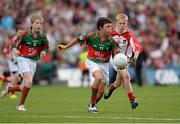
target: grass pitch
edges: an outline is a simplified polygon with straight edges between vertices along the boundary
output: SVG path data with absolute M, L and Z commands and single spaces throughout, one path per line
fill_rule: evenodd
M 0 101 L 0 122 L 3 123 L 57 123 L 55 122 L 64 123 L 118 123 L 125 122 L 129 123 L 134 122 L 139 123 L 141 122 L 146 123 L 150 122 L 151 123 L 173 123 L 175 122 L 180 123 L 180 86 L 155 86 L 157 87 L 151 86 L 137 87 L 135 84 L 133 87 L 135 92 L 137 96 L 137 100 L 140 104 L 137 110 L 131 110 L 129 100 L 128 102 L 127 94 L 124 89 L 120 88 L 114 92 L 114 94 L 107 100 L 102 99 L 97 106 L 100 113 L 93 114 L 87 112 L 87 105 L 90 99 L 91 92 L 89 87 L 85 88 L 70 88 L 58 85 L 54 85 L 52 86 L 34 86 L 31 90 L 27 99 L 26 104 L 27 111 L 23 112 L 21 111 L 17 111 L 15 108 L 19 101 L 18 99 L 11 99 L 7 97 Z

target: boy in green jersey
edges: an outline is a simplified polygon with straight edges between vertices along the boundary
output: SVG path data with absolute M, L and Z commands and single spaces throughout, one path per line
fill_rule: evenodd
M 2 96 L 8 94 L 9 92 L 16 91 L 20 91 L 22 94 L 20 99 L 20 103 L 16 107 L 16 109 L 21 111 L 25 111 L 26 109 L 24 105 L 27 96 L 31 87 L 32 87 L 34 74 L 36 70 L 37 60 L 38 60 L 42 57 L 45 56 L 48 51 L 49 47 L 47 38 L 45 34 L 42 30 L 43 25 L 42 25 L 44 20 L 42 16 L 37 15 L 33 15 L 31 18 L 31 30 L 26 32 L 24 32 L 20 35 L 17 38 L 12 44 L 11 46 L 12 50 L 17 57 L 19 72 L 21 75 L 23 79 L 23 80 L 21 85 L 16 85 L 15 88 L 10 85 L 7 86 L 7 88 L 6 93 L 0 95 Z
M 98 19 L 97 23 L 97 27 L 98 31 L 96 32 L 92 32 L 81 35 L 73 39 L 66 45 L 58 45 L 58 49 L 62 49 L 64 50 L 69 48 L 78 43 L 78 41 L 81 46 L 83 45 L 87 45 L 89 49 L 86 63 L 91 75 L 94 77 L 94 81 L 91 88 L 92 91 L 91 98 L 90 102 L 88 106 L 88 111 L 94 113 L 98 112 L 96 105 L 96 102 L 98 91 L 101 91 L 103 92 L 107 83 L 109 82 L 109 63 L 110 57 L 113 52 L 117 52 L 118 49 L 116 49 L 118 46 L 115 41 L 111 38 L 110 34 L 112 30 L 112 21 L 109 19 L 105 17 L 102 17 Z M 100 86 L 102 89 L 100 90 Z

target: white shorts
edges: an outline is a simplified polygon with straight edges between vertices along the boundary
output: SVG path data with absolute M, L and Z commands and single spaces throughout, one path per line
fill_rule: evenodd
M 37 65 L 36 61 L 23 57 L 19 57 L 17 58 L 18 60 L 19 73 L 22 75 L 24 72 L 31 72 L 33 78 L 36 71 L 36 67 Z
M 8 60 L 8 63 L 9 69 L 11 73 L 14 72 L 18 72 L 18 65 L 14 63 L 10 60 Z
M 96 63 L 88 59 L 87 59 L 86 63 L 92 77 L 93 77 L 93 73 L 98 70 L 100 70 L 102 74 L 102 82 L 106 83 L 107 85 L 109 81 L 109 63 Z

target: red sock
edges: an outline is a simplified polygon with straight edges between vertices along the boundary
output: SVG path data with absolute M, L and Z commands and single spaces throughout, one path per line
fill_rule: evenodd
M 104 92 L 100 94 L 98 92 L 98 95 L 96 101 L 97 104 L 101 99 L 103 95 Z
M 22 96 L 21 96 L 19 105 L 23 105 L 25 103 L 27 95 L 28 95 L 30 88 L 29 88 L 25 86 L 24 86 L 21 92 L 22 92 Z
M 14 89 L 16 91 L 21 91 L 20 86 L 21 85 L 16 85 Z
M 92 88 L 92 93 L 91 100 L 91 104 L 96 104 L 97 95 L 98 89 L 97 89 L 93 87 Z
M 20 88 L 19 84 L 18 86 L 17 84 L 14 89 L 12 86 L 9 86 L 8 89 L 8 93 L 11 92 L 11 94 L 14 94 L 15 91 L 21 91 Z
M 134 101 L 136 97 L 133 92 L 129 92 L 131 93 L 128 93 L 128 95 L 130 102 L 134 102 Z
M 10 85 L 7 87 L 8 93 L 13 92 L 14 92 L 14 87 L 13 89 L 12 85 Z
M 116 88 L 112 83 L 109 89 L 109 92 L 112 93 Z

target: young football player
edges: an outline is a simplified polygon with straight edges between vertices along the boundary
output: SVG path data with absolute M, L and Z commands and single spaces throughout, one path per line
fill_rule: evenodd
M 44 20 L 42 16 L 38 15 L 33 15 L 31 18 L 31 25 L 30 30 L 25 32 L 18 36 L 16 40 L 13 42 L 11 46 L 13 51 L 17 57 L 19 71 L 23 79 L 22 84 L 20 85 L 16 85 L 15 89 L 12 85 L 8 85 L 7 88 L 7 92 L 5 95 L 10 92 L 13 91 L 21 91 L 21 96 L 19 104 L 16 107 L 16 109 L 21 111 L 25 111 L 26 109 L 24 105 L 27 96 L 33 84 L 33 80 L 34 74 L 36 70 L 37 61 L 42 57 L 45 56 L 48 51 L 49 47 L 48 42 L 46 35 L 43 31 L 43 24 Z
M 129 58 L 129 62 L 133 64 L 134 65 L 136 65 L 136 61 L 142 49 L 141 45 L 139 44 L 137 39 L 134 35 L 128 28 L 128 16 L 125 14 L 118 14 L 116 18 L 116 27 L 114 31 L 110 33 L 114 40 L 115 40 L 118 42 L 121 49 L 121 53 L 123 53 Z M 111 84 L 107 91 L 105 92 L 104 97 L 106 99 L 108 99 L 111 95 L 113 91 L 121 85 L 126 89 L 129 100 L 131 104 L 131 108 L 134 109 L 138 106 L 138 102 L 135 99 L 136 97 L 133 91 L 132 86 L 130 80 L 130 75 L 127 69 L 129 67 L 121 68 L 117 68 L 113 63 L 111 60 L 110 73 L 110 78 L 109 83 Z
M 94 77 L 94 81 L 91 88 L 92 92 L 91 98 L 90 102 L 88 106 L 88 111 L 92 113 L 94 113 L 98 112 L 96 105 L 97 94 L 100 89 L 100 87 L 104 89 L 106 85 L 109 81 L 109 62 L 112 51 L 116 49 L 118 46 L 115 42 L 110 36 L 110 32 L 112 31 L 112 21 L 109 19 L 105 17 L 100 17 L 97 22 L 97 27 L 98 31 L 96 32 L 87 33 L 79 36 L 78 37 L 73 39 L 66 45 L 58 45 L 58 48 L 61 49 L 67 49 L 76 44 L 79 42 L 81 46 L 84 45 L 88 45 L 89 50 L 88 53 L 88 58 L 86 62 L 86 63 L 91 75 Z
M 10 72 L 10 78 L 9 76 L 8 80 L 13 87 L 15 87 L 18 82 L 20 82 L 21 78 L 19 75 L 18 71 L 17 58 L 14 54 L 11 49 L 11 43 L 14 42 L 14 41 L 19 34 L 20 36 L 23 32 L 22 30 L 18 30 L 16 36 L 15 36 L 10 40 L 7 42 L 6 43 L 5 48 L 3 50 L 3 54 L 7 59 Z M 2 100 L 5 96 L 6 93 L 7 95 L 6 90 L 5 90 L 4 91 L 3 90 L 1 94 L 1 98 Z M 14 91 L 12 91 L 10 97 L 11 98 L 17 98 L 17 97 Z M 4 80 L 6 79 L 5 77 Z

